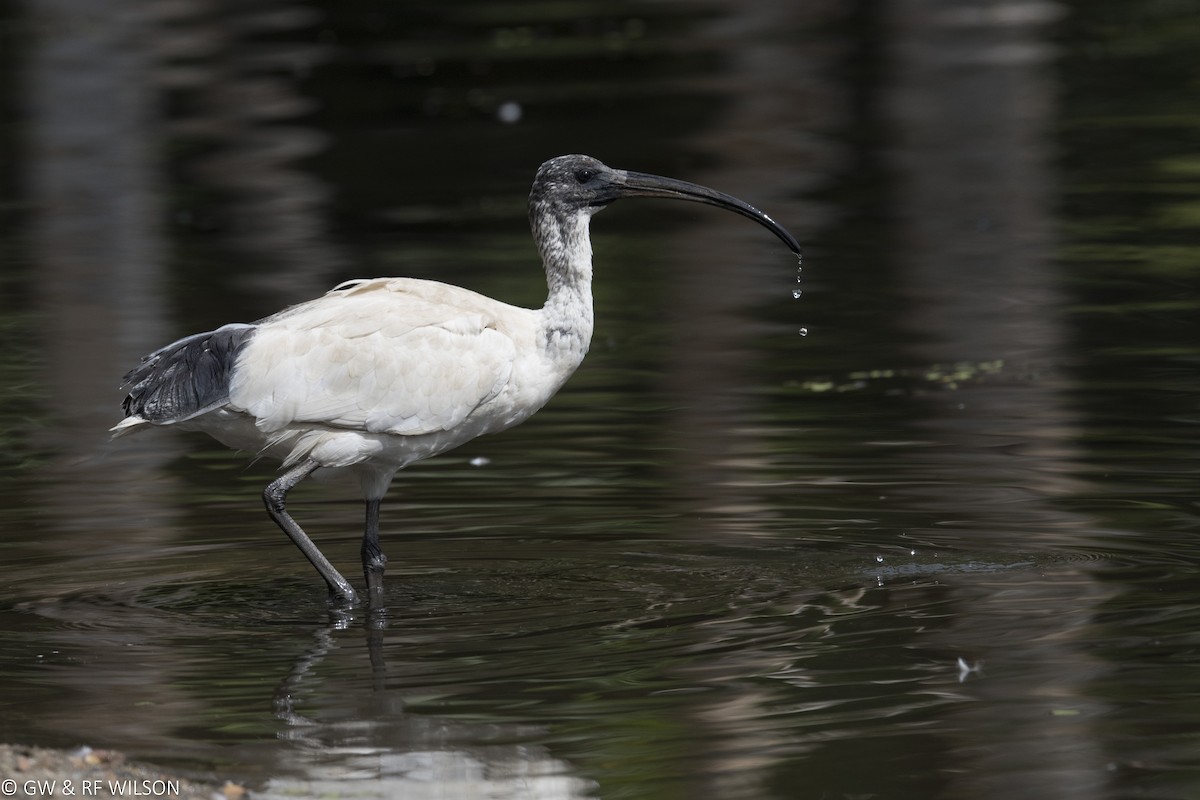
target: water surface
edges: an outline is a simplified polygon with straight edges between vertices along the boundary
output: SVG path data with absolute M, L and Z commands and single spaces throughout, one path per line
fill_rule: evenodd
M 188 773 L 247 781 L 265 796 L 712 798 L 1189 798 L 1197 795 L 1198 372 L 1197 115 L 1183 88 L 1194 83 L 1197 13 L 1180 4 L 787 3 L 446 4 L 181 4 L 153 14 L 119 0 L 86 8 L 37 2 L 6 22 L 0 93 L 5 111 L 0 258 L 0 740 L 113 748 Z M 595 218 L 597 333 L 589 359 L 560 395 L 527 424 L 404 471 L 384 506 L 387 606 L 380 613 L 331 611 L 313 571 L 263 514 L 258 495 L 275 470 L 199 437 L 166 434 L 107 442 L 121 398 L 114 385 L 139 356 L 175 336 L 264 315 L 356 276 L 407 275 L 454 282 L 515 303 L 540 304 L 545 286 L 524 220 L 524 198 L 538 162 L 566 151 L 714 186 L 763 207 L 805 243 L 803 268 L 762 228 L 707 208 L 631 199 Z M 332 560 L 355 582 L 361 507 L 352 486 L 305 484 L 290 507 Z

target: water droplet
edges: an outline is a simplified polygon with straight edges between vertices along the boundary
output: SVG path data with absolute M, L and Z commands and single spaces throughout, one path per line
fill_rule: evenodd
M 879 563 L 883 563 L 885 559 L 884 560 L 884 556 L 880 555 L 876 555 L 876 561 Z
M 499 105 L 496 110 L 496 116 L 499 121 L 506 124 L 514 124 L 520 121 L 523 115 L 523 109 L 519 103 L 512 101 L 508 101 Z
M 798 332 L 800 336 L 807 336 L 809 332 L 808 328 L 806 327 L 801 327 Z
M 794 299 L 798 299 L 803 295 L 803 291 L 797 288 L 792 290 L 792 295 Z
M 470 459 L 469 464 L 474 467 L 481 467 L 489 465 L 492 461 L 488 458 L 483 456 L 478 456 Z
M 914 549 L 910 550 L 910 556 L 911 556 L 915 557 L 916 553 L 916 551 L 917 550 Z

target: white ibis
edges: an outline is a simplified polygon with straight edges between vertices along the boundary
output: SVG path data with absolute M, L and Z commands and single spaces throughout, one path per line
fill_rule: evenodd
M 799 255 L 798 241 L 767 215 L 732 196 L 683 181 L 611 168 L 584 154 L 549 159 L 538 169 L 529 198 L 530 223 L 547 277 L 548 299 L 538 310 L 516 307 L 459 287 L 427 280 L 392 278 L 350 280 L 318 298 L 253 323 L 236 323 L 180 339 L 147 355 L 123 380 L 125 418 L 111 430 L 114 437 L 157 426 L 204 432 L 230 447 L 281 460 L 283 473 L 263 491 L 268 513 L 318 570 L 336 601 L 356 605 L 355 591 L 284 508 L 289 491 L 317 470 L 348 470 L 358 477 L 367 504 L 361 555 L 371 605 L 382 599 L 385 558 L 379 543 L 380 503 L 397 470 L 486 434 L 517 425 L 543 406 L 577 368 L 587 353 L 593 330 L 592 269 L 589 223 L 593 214 L 620 197 L 659 197 L 701 202 L 739 213 L 764 225 Z

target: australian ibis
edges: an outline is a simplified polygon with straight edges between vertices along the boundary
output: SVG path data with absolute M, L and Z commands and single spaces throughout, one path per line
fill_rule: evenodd
M 282 473 L 262 493 L 269 513 L 320 573 L 336 603 L 357 604 L 355 591 L 289 514 L 284 504 L 290 490 L 317 470 L 348 470 L 359 479 L 367 507 L 361 555 L 370 604 L 381 601 L 385 558 L 379 543 L 380 503 L 397 470 L 481 436 L 517 425 L 545 405 L 582 362 L 593 334 L 592 259 L 589 224 L 593 214 L 621 197 L 653 197 L 697 201 L 735 212 L 762 224 L 799 255 L 798 241 L 768 215 L 730 195 L 684 181 L 611 168 L 584 154 L 551 158 L 538 169 L 529 198 L 529 219 L 548 281 L 548 300 L 537 310 L 518 307 L 454 286 L 429 280 L 390 278 L 350 280 L 317 298 L 252 323 L 235 323 L 180 339 L 147 355 L 123 380 L 125 418 L 111 430 L 115 437 L 159 426 L 207 433 L 227 446 L 282 461 Z

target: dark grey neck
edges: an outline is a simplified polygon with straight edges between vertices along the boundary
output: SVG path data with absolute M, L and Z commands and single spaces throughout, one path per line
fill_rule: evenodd
M 589 346 L 594 324 L 592 293 L 592 255 L 589 226 L 592 210 L 587 208 L 567 209 L 547 201 L 535 201 L 530 204 L 531 227 L 546 273 L 549 297 L 541 310 L 547 348 L 564 351 L 564 356 L 581 360 Z

